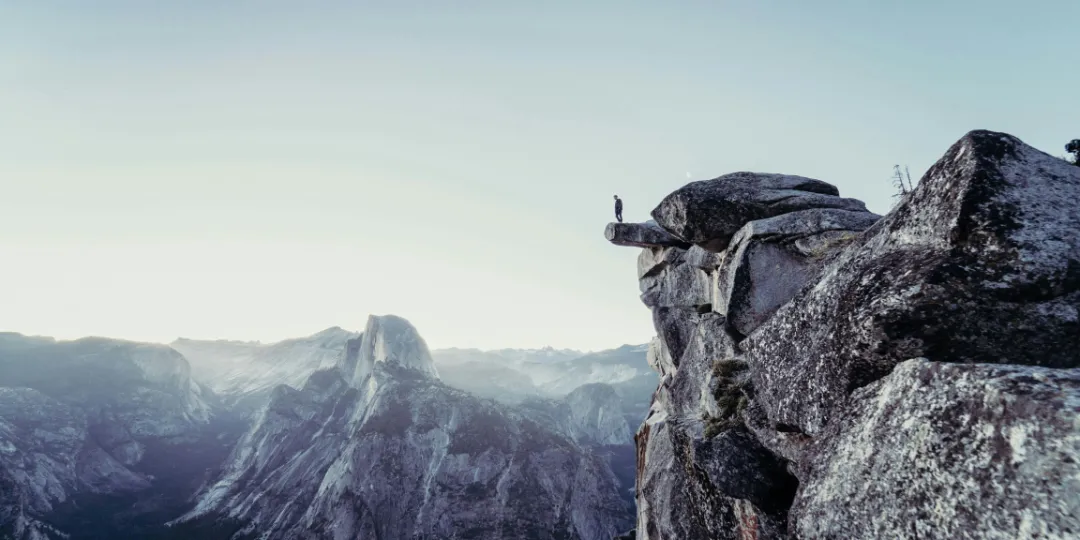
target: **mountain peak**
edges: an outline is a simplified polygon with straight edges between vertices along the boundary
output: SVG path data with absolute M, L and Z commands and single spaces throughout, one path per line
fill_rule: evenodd
M 439 376 L 426 343 L 411 323 L 405 319 L 394 315 L 374 316 L 369 317 L 356 354 L 347 354 L 343 363 L 343 370 L 353 386 L 360 386 L 373 371 L 376 365 L 391 366 L 408 369 L 438 380 Z

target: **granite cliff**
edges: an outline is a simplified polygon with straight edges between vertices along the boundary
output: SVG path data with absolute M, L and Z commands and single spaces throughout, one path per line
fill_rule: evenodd
M 639 540 L 680 539 L 1076 538 L 1080 533 L 1080 241 L 1080 170 L 1007 134 L 974 130 L 955 143 L 886 217 L 876 216 L 826 182 L 797 176 L 741 172 L 686 185 L 662 200 L 647 223 L 611 223 L 604 236 L 616 245 L 642 248 L 637 270 L 643 303 L 651 309 L 657 333 L 648 360 L 661 377 L 647 417 L 637 431 L 636 530 L 628 536 Z

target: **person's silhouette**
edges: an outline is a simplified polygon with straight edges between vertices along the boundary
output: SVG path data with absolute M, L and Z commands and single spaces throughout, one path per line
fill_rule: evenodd
M 616 195 L 614 196 L 615 204 L 615 212 L 616 218 L 620 223 L 623 222 L 622 212 L 623 210 L 623 203 L 621 199 Z

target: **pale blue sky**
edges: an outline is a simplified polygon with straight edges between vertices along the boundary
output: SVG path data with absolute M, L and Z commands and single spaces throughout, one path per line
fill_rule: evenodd
M 624 196 L 628 220 L 642 220 L 664 195 L 688 181 L 740 170 L 795 173 L 827 180 L 881 213 L 889 208 L 891 166 L 906 162 L 918 176 L 962 134 L 976 127 L 1007 131 L 1057 156 L 1080 132 L 1079 1 L 1052 1 L 550 1 L 546 2 L 22 1 L 0 0 L 0 281 L 0 329 L 70 338 L 90 334 L 159 341 L 185 337 L 273 340 L 312 333 L 333 324 L 359 330 L 368 313 L 395 313 L 413 320 L 432 346 L 605 348 L 649 340 L 651 319 L 637 298 L 635 250 L 610 246 L 602 239 L 614 192 Z

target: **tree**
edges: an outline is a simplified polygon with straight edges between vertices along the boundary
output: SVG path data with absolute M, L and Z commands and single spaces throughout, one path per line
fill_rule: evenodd
M 902 172 L 900 165 L 894 165 L 894 172 L 892 179 L 894 186 L 897 190 L 896 196 L 902 196 L 908 193 L 914 189 L 914 185 L 911 179 L 909 170 L 907 166 L 904 167 Z
M 1067 143 L 1065 147 L 1066 151 L 1073 154 L 1073 164 L 1079 166 L 1080 166 L 1080 139 L 1075 139 Z

